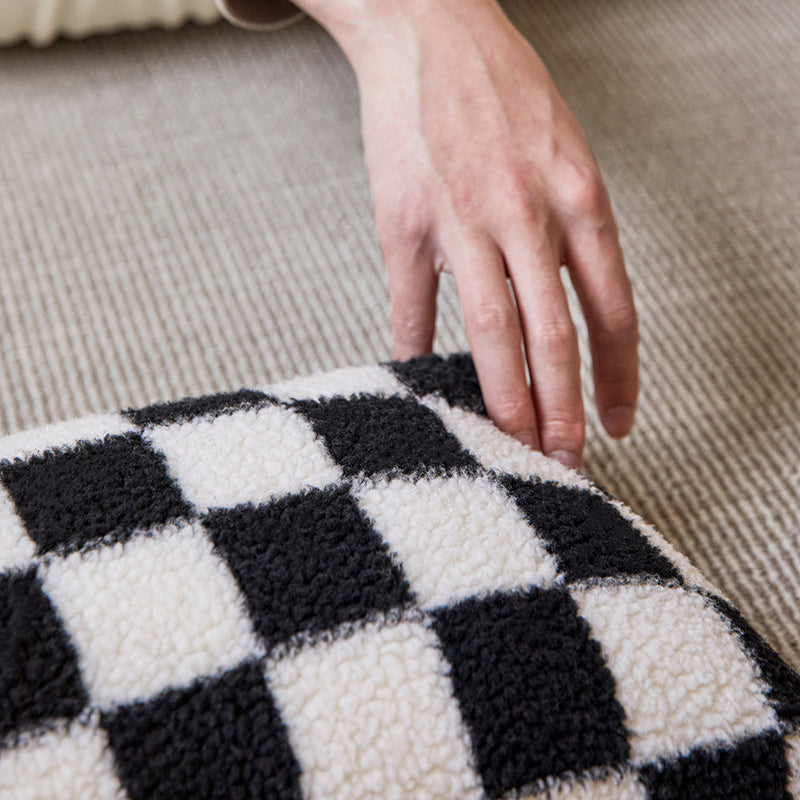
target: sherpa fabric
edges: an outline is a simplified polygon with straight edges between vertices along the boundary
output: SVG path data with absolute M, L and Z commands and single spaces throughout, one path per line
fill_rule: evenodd
M 275 385 L 98 416 L 0 439 L 0 796 L 17 800 L 168 800 L 218 798 L 466 799 L 529 798 L 600 800 L 783 800 L 800 797 L 800 676 L 793 672 L 689 562 L 640 519 L 584 478 L 501 434 L 486 417 L 471 359 L 458 355 L 349 369 Z

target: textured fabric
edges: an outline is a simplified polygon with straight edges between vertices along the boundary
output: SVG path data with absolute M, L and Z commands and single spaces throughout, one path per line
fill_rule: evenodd
M 174 28 L 190 19 L 197 22 L 208 23 L 215 21 L 219 16 L 213 0 L 61 0 L 57 2 L 53 0 L 0 0 L 0 46 L 24 39 L 38 45 L 50 44 L 58 35 L 77 37 L 127 28 L 142 28 L 154 25 Z
M 0 795 L 11 800 L 204 800 L 212 798 L 485 800 L 511 796 L 533 798 L 790 800 L 800 709 L 800 675 L 792 671 L 691 564 L 630 510 L 610 499 L 586 479 L 500 433 L 486 418 L 471 359 L 460 355 L 341 370 L 275 385 L 98 416 L 0 440 Z
M 309 19 L 296 26 L 263 36 L 218 26 L 61 42 L 43 53 L 20 47 L 0 52 L 0 240 L 2 357 L 0 361 L 0 429 L 11 431 L 106 410 L 280 380 L 292 375 L 390 357 L 387 294 L 362 157 L 355 78 L 333 41 Z M 590 402 L 586 472 L 652 522 L 714 581 L 794 666 L 800 666 L 800 349 L 800 227 L 797 223 L 800 204 L 800 5 L 782 0 L 559 1 L 506 0 L 507 13 L 541 53 L 585 129 L 609 183 L 640 311 L 643 392 L 636 430 L 620 444 L 603 437 Z M 466 348 L 453 285 L 444 279 L 437 351 Z

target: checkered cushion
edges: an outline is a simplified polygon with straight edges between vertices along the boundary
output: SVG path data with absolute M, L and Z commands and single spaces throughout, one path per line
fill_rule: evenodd
M 783 800 L 800 796 L 800 679 L 693 567 L 646 524 L 579 474 L 527 449 L 494 428 L 485 416 L 472 362 L 464 355 L 350 369 L 278 385 L 88 418 L 0 441 L 0 798 L 34 800 L 314 798 L 442 799 L 515 798 Z

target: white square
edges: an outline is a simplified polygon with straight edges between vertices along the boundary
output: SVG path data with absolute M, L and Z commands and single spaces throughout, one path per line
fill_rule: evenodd
M 603 653 L 616 682 L 616 695 L 625 710 L 625 725 L 630 733 L 631 761 L 639 766 L 663 757 L 677 757 L 698 746 L 718 746 L 738 741 L 775 726 L 778 722 L 765 694 L 767 688 L 726 622 L 699 593 L 646 583 L 625 585 L 605 585 L 586 588 L 569 587 L 583 617 L 589 622 L 592 637 L 601 643 Z
M 296 378 L 262 388 L 265 393 L 285 401 L 308 399 L 317 400 L 339 396 L 348 398 L 361 393 L 383 397 L 397 395 L 405 396 L 410 394 L 407 388 L 387 369 L 376 364 L 357 367 L 347 367 L 320 374 Z
M 103 707 L 150 698 L 164 689 L 189 685 L 198 677 L 232 667 L 259 649 L 240 591 L 226 564 L 214 553 L 212 543 L 198 522 L 193 525 L 169 525 L 157 533 L 139 535 L 126 543 L 52 559 L 42 568 L 44 588 L 56 607 L 78 651 L 80 669 L 93 703 Z
M 422 404 L 428 407 L 438 415 L 449 432 L 453 434 L 484 468 L 516 476 L 526 480 L 553 481 L 565 486 L 587 489 L 592 487 L 591 482 L 577 470 L 569 469 L 553 459 L 533 450 L 499 429 L 487 418 L 473 412 L 451 406 L 442 398 L 429 395 L 422 400 Z
M 301 781 L 304 797 L 397 800 L 432 798 L 439 800 L 477 800 L 483 796 L 480 781 L 472 766 L 469 742 L 435 634 L 420 623 L 403 621 L 381 628 L 374 622 L 347 637 L 331 642 L 319 642 L 267 667 L 267 680 L 288 730 L 290 742 L 302 768 Z
M 31 563 L 35 553 L 35 544 L 29 536 L 21 520 L 16 511 L 15 506 L 4 487 L 0 486 L 0 572 L 15 569 L 23 569 Z
M 127 796 L 115 773 L 113 758 L 108 746 L 106 733 L 94 725 L 84 725 L 76 721 L 61 729 L 33 737 L 17 747 L 0 751 L 0 796 L 6 800 L 115 800 L 126 800 Z
M 454 603 L 471 596 L 534 586 L 545 587 L 552 585 L 557 575 L 556 562 L 501 488 L 484 478 L 473 478 L 462 475 L 421 480 L 414 482 L 398 479 L 360 485 L 352 490 L 358 502 L 380 534 L 398 556 L 419 604 L 427 609 Z
M 139 430 L 135 424 L 120 413 L 88 415 L 77 419 L 56 423 L 27 431 L 21 431 L 0 438 L 0 459 L 28 458 L 35 455 L 39 455 L 48 450 L 70 448 L 80 441 L 99 441 L 110 435 L 119 435 Z
M 145 432 L 145 437 L 165 455 L 169 471 L 178 482 L 185 498 L 201 510 L 217 507 L 232 507 L 246 503 L 260 504 L 282 495 L 296 492 L 308 487 L 322 487 L 340 479 L 341 471 L 332 460 L 322 442 L 317 439 L 310 425 L 298 414 L 280 406 L 270 405 L 259 409 L 243 410 L 209 419 L 196 419 L 183 424 L 154 427 Z

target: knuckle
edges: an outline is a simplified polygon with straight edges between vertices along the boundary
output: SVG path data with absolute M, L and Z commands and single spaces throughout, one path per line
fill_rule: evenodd
M 569 414 L 564 413 L 547 416 L 542 421 L 541 430 L 542 444 L 545 451 L 560 450 L 565 450 L 569 452 L 581 452 L 585 445 L 586 434 L 584 416 L 580 413 Z
M 602 339 L 613 343 L 623 341 L 631 341 L 638 342 L 639 336 L 638 320 L 634 306 L 630 303 L 625 303 L 616 306 L 606 312 L 602 318 L 599 332 Z
M 497 398 L 491 405 L 491 415 L 495 421 L 502 429 L 513 430 L 524 428 L 526 420 L 531 416 L 532 402 L 528 394 L 513 395 L 505 394 L 501 398 Z
M 571 321 L 555 319 L 541 322 L 534 328 L 534 335 L 537 348 L 552 356 L 568 356 L 573 352 L 576 335 L 575 328 Z
M 567 206 L 574 212 L 584 217 L 596 219 L 602 217 L 606 210 L 606 191 L 600 174 L 593 165 L 581 162 L 570 162 L 562 179 L 562 190 Z
M 499 302 L 484 302 L 474 311 L 473 322 L 476 332 L 479 336 L 496 338 L 503 337 L 513 330 L 514 317 L 511 308 L 506 304 Z
M 391 326 L 393 338 L 397 342 L 413 345 L 418 345 L 425 344 L 433 336 L 433 325 L 429 322 L 413 314 L 402 312 L 395 312 L 392 316 Z
M 421 197 L 406 197 L 402 203 L 394 205 L 390 208 L 376 211 L 376 222 L 379 232 L 382 245 L 389 249 L 415 249 L 419 243 L 427 237 L 429 228 L 429 220 L 427 206 Z

